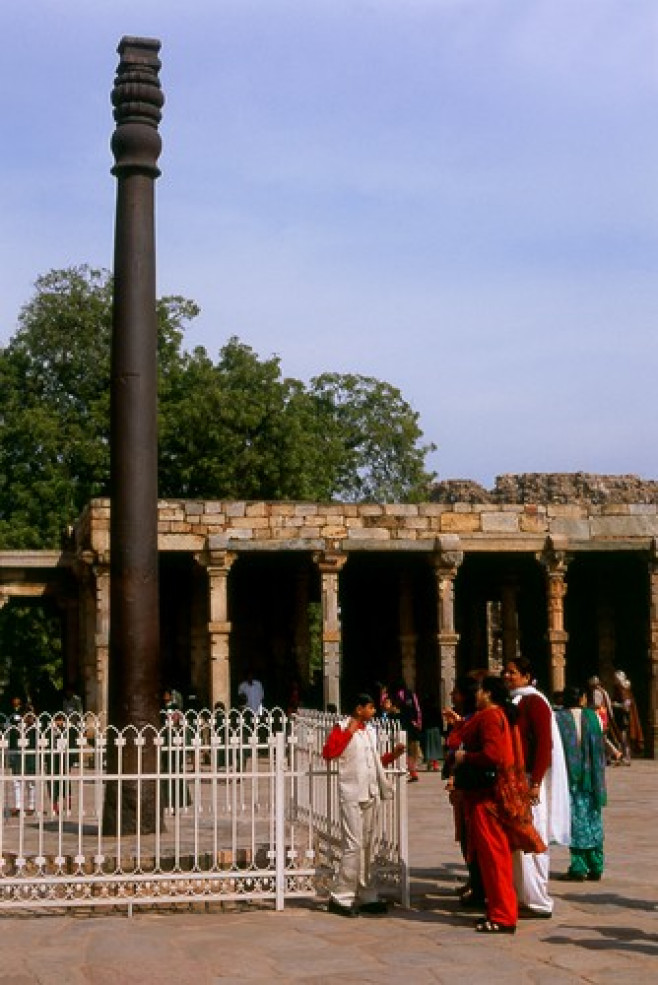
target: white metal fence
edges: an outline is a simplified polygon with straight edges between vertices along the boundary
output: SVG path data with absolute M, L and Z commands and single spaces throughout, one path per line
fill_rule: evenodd
M 169 715 L 162 728 L 126 729 L 101 728 L 94 716 L 27 716 L 6 722 L 0 733 L 0 910 L 75 907 L 193 904 L 245 900 L 273 901 L 279 910 L 287 899 L 314 897 L 326 889 L 334 870 L 340 843 L 336 767 L 321 760 L 321 747 L 334 719 L 317 713 L 303 713 L 290 720 L 278 708 L 259 716 L 237 711 Z M 392 771 L 397 796 L 382 809 L 377 860 L 384 892 L 408 903 L 406 789 L 403 771 Z M 126 822 L 126 806 L 136 804 L 136 824 Z M 145 803 L 153 820 L 148 833 L 143 833 Z M 380 739 L 383 751 L 393 739 L 382 729 Z

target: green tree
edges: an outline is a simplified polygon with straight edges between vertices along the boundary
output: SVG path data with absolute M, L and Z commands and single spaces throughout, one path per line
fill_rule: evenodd
M 335 471 L 334 488 L 337 498 L 352 501 L 400 502 L 426 499 L 434 476 L 426 471 L 425 458 L 436 446 L 419 444 L 422 437 L 418 415 L 404 399 L 400 391 L 388 383 L 366 376 L 326 373 L 311 380 L 310 393 L 316 405 L 320 436 L 324 436 L 324 461 L 329 453 Z
M 393 385 L 358 375 L 322 374 L 307 384 L 282 375 L 279 357 L 262 358 L 234 336 L 222 347 L 215 362 L 201 346 L 188 353 L 183 344 L 186 327 L 199 311 L 194 303 L 180 296 L 158 300 L 160 479 L 161 497 L 268 499 L 416 500 L 426 495 L 432 478 L 423 465 L 431 445 L 422 445 L 418 416 Z M 112 285 L 110 273 L 83 266 L 51 271 L 37 280 L 33 297 L 20 312 L 18 330 L 0 354 L 0 547 L 31 548 L 57 545 L 66 526 L 74 522 L 88 499 L 109 493 L 109 404 Z
M 0 356 L 0 547 L 33 548 L 58 545 L 63 530 L 76 519 L 85 503 L 94 496 L 107 495 L 109 479 L 109 404 L 112 283 L 109 272 L 84 266 L 51 271 L 36 281 L 34 298 L 20 311 L 18 329 Z M 163 298 L 158 302 L 160 375 L 175 372 L 180 359 L 184 325 L 199 310 L 193 303 L 181 298 Z
M 7 700 L 14 695 L 31 699 L 40 710 L 55 710 L 58 703 L 57 697 L 63 685 L 62 668 L 61 636 L 58 617 L 54 607 L 42 604 L 34 605 L 17 600 L 10 605 L 6 605 L 0 612 L 0 691 Z

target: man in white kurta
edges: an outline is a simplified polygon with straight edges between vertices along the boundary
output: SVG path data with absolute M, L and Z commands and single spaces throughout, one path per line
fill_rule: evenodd
M 335 725 L 323 748 L 323 758 L 328 761 L 338 759 L 338 781 L 342 842 L 342 854 L 338 875 L 332 891 L 330 909 L 335 913 L 351 917 L 361 912 L 372 913 L 385 912 L 386 904 L 378 899 L 373 880 L 372 866 L 377 807 L 381 799 L 390 799 L 393 795 L 392 787 L 385 775 L 384 768 L 405 751 L 403 743 L 381 758 L 377 750 L 374 730 L 368 725 L 377 711 L 370 695 L 362 694 L 356 700 L 352 715 L 344 721 Z

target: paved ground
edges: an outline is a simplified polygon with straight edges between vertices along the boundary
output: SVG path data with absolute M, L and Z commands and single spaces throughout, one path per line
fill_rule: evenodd
M 412 907 L 408 912 L 395 907 L 388 916 L 348 920 L 325 913 L 320 903 L 290 906 L 282 913 L 247 906 L 223 913 L 149 912 L 129 918 L 123 915 L 0 916 L 0 985 L 110 985 L 238 985 L 269 985 L 273 982 L 291 982 L 297 985 L 370 985 L 458 983 L 565 985 L 572 983 L 656 985 L 658 977 L 658 762 L 635 762 L 631 769 L 619 768 L 609 771 L 610 805 L 606 811 L 608 867 L 602 884 L 552 883 L 557 906 L 553 920 L 523 920 L 515 937 L 487 938 L 473 933 L 473 916 L 459 911 L 454 893 L 464 874 L 457 848 L 452 841 L 451 819 L 439 777 L 423 773 L 421 782 L 409 788 L 412 835 Z M 566 868 L 568 855 L 565 849 L 553 849 L 552 869 L 555 876 Z

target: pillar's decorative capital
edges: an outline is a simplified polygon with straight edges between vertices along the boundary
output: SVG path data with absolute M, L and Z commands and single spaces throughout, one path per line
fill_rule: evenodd
M 313 560 L 319 569 L 321 573 L 333 573 L 338 574 L 344 566 L 347 560 L 347 554 L 336 551 L 321 551 L 313 554 Z
M 117 49 L 120 59 L 111 98 L 116 128 L 112 137 L 111 146 L 116 162 L 111 172 L 118 177 L 131 173 L 141 173 L 156 179 L 160 173 L 157 162 L 162 146 L 158 128 L 161 118 L 164 99 L 158 75 L 161 65 L 158 55 L 161 45 L 160 41 L 156 39 L 134 37 L 123 37 Z
M 237 553 L 223 549 L 206 549 L 194 554 L 194 558 L 197 563 L 208 570 L 218 569 L 224 572 L 228 572 L 237 558 Z
M 436 538 L 434 551 L 430 556 L 430 561 L 438 578 L 454 578 L 464 559 L 464 555 L 460 539 L 456 534 L 445 534 Z
M 77 554 L 74 564 L 74 570 L 77 576 L 82 579 L 88 578 L 92 576 L 96 578 L 109 573 L 110 567 L 110 555 L 109 551 L 85 550 Z
M 542 552 L 536 555 L 537 559 L 544 568 L 549 578 L 552 577 L 565 577 L 572 556 L 567 552 L 566 547 L 568 542 L 566 538 L 555 536 L 547 536 Z

